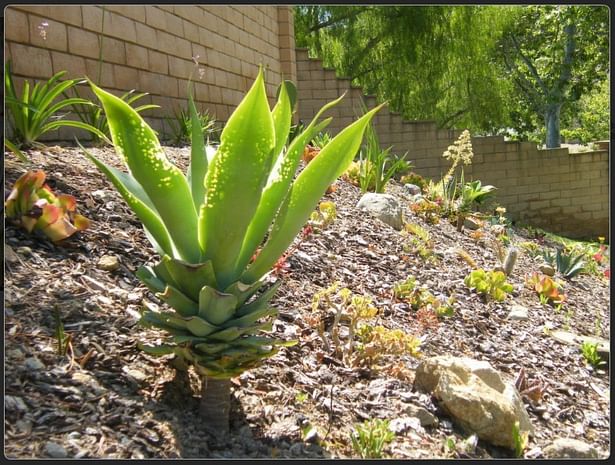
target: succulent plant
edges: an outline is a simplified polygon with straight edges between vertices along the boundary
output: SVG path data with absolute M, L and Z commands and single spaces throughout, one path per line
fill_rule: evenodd
M 343 130 L 322 149 L 319 155 L 295 177 L 296 168 L 307 143 L 330 122 L 331 117 L 318 124 L 321 113 L 341 101 L 341 97 L 323 107 L 308 126 L 285 148 L 291 125 L 293 85 L 288 80 L 281 84 L 276 105 L 269 109 L 262 69 L 254 83 L 224 127 L 217 150 L 209 161 L 194 102 L 190 92 L 189 105 L 192 121 L 191 162 L 186 175 L 167 159 L 154 132 L 134 109 L 120 99 L 90 83 L 105 110 L 116 150 L 128 167 L 129 173 L 122 172 L 85 153 L 111 181 L 143 224 L 147 236 L 161 256 L 161 261 L 153 266 L 142 266 L 137 273 L 138 278 L 170 307 L 171 311 L 144 310 L 141 323 L 165 330 L 170 336 L 159 346 L 141 345 L 142 349 L 153 354 L 173 354 L 192 365 L 203 378 L 201 414 L 211 430 L 228 432 L 229 380 L 294 341 L 282 341 L 262 332 L 271 329 L 276 310 L 268 304 L 280 284 L 270 282 L 269 272 L 308 220 L 314 208 L 332 181 L 342 174 L 358 150 L 367 124 L 379 108 L 374 109 Z

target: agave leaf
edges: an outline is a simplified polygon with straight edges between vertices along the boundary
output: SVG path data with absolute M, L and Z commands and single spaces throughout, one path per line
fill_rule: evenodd
M 113 141 L 116 149 L 127 165 L 133 177 L 141 186 L 154 205 L 181 257 L 188 262 L 198 263 L 200 259 L 200 252 L 197 239 L 197 216 L 189 186 L 182 172 L 168 160 L 153 130 L 132 107 L 119 98 L 99 88 L 90 82 L 92 88 L 104 107 Z
M 220 352 L 232 346 L 228 343 L 200 343 L 193 346 L 198 350 L 208 355 L 212 355 Z
M 201 290 L 204 284 L 217 289 L 217 285 L 211 261 L 197 264 L 192 264 L 164 255 L 160 263 L 154 267 L 157 274 L 164 280 L 171 283 L 185 294 L 191 299 L 198 303 Z
M 204 319 L 198 316 L 195 316 L 184 319 L 186 327 L 191 333 L 197 336 L 203 337 L 204 336 L 210 336 L 214 333 L 220 329 L 218 327 L 211 324 Z
M 153 346 L 145 345 L 141 343 L 137 343 L 137 347 L 147 353 L 151 355 L 158 356 L 166 355 L 174 353 L 176 347 L 172 346 L 166 345 Z
M 281 285 L 282 281 L 278 281 L 265 291 L 253 301 L 246 305 L 244 305 L 238 309 L 236 313 L 236 317 L 241 317 L 252 313 L 260 310 L 268 306 L 270 300 Z
M 382 104 L 364 115 L 358 120 L 343 130 L 321 150 L 319 156 L 313 159 L 297 177 L 274 223 L 269 239 L 256 259 L 240 279 L 244 282 L 254 282 L 266 273 L 292 242 L 294 238 L 306 222 L 318 201 L 332 182 L 347 169 L 359 149 L 364 132 L 372 117 L 382 106 Z
M 136 277 L 144 283 L 148 288 L 151 292 L 157 293 L 164 292 L 166 286 L 163 280 L 161 280 L 150 266 L 140 266 L 136 273 Z
M 209 286 L 204 286 L 201 290 L 199 296 L 199 309 L 198 313 L 200 317 L 215 325 L 220 325 L 231 318 L 234 314 L 237 306 L 237 297 L 232 294 L 228 294 L 222 293 Z
M 252 311 L 252 312 L 241 317 L 230 320 L 222 324 L 223 328 L 233 327 L 237 327 L 241 328 L 250 326 L 260 319 L 270 316 L 274 316 L 278 314 L 278 310 L 274 308 L 265 308 Z
M 189 96 L 189 110 L 191 121 L 191 160 L 187 175 L 187 179 L 189 183 L 196 212 L 199 212 L 205 198 L 205 186 L 204 182 L 208 167 L 208 162 L 205 151 L 205 145 L 204 136 L 190 85 L 189 86 L 188 92 Z
M 322 113 L 341 101 L 343 96 L 322 107 L 305 130 L 298 136 L 291 143 L 286 153 L 278 158 L 271 171 L 256 212 L 248 228 L 235 266 L 238 273 L 243 272 L 256 249 L 263 240 L 274 218 L 288 193 L 305 146 L 313 136 L 330 122 L 330 118 L 317 125 L 317 121 Z
M 278 100 L 272 111 L 272 117 L 274 125 L 275 143 L 271 163 L 274 163 L 281 154 L 284 147 L 290 131 L 292 112 L 291 104 L 288 93 L 286 82 L 282 82 L 278 89 Z
M 173 286 L 167 285 L 164 292 L 155 295 L 167 303 L 171 307 L 184 317 L 189 317 L 197 315 L 199 312 L 199 305 Z
M 242 101 L 230 117 L 221 135 L 221 143 L 209 168 L 205 179 L 207 195 L 199 216 L 199 242 L 206 258 L 211 260 L 220 286 L 224 288 L 236 280 L 234 267 L 248 226 L 257 208 L 263 187 L 267 179 L 275 141 L 273 121 L 266 96 L 262 68 L 255 82 Z
M 97 166 L 114 186 L 122 196 L 128 205 L 137 216 L 142 223 L 147 232 L 151 235 L 155 242 L 166 254 L 173 255 L 175 249 L 166 227 L 158 214 L 154 205 L 149 197 L 138 182 L 130 175 L 122 172 L 110 166 L 99 160 L 85 149 L 79 142 L 77 142 L 86 156 Z
M 224 292 L 226 293 L 235 295 L 237 298 L 237 307 L 241 308 L 240 307 L 265 284 L 265 280 L 260 280 L 256 282 L 251 284 L 245 284 L 239 281 L 237 281 L 226 288 Z

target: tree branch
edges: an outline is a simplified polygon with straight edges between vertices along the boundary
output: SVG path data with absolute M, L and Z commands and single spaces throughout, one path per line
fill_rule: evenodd
M 540 77 L 535 67 L 532 62 L 528 59 L 522 51 L 520 46 L 514 34 L 511 34 L 511 39 L 519 55 L 528 68 L 530 72 L 535 79 L 542 90 L 546 98 L 547 94 L 548 96 L 549 91 L 543 81 Z
M 329 20 L 316 24 L 310 27 L 309 32 L 314 32 L 320 29 L 328 27 L 336 24 L 347 19 L 351 19 L 364 11 L 364 10 L 360 9 L 356 9 L 358 10 L 353 10 L 341 15 L 336 17 L 332 16 Z

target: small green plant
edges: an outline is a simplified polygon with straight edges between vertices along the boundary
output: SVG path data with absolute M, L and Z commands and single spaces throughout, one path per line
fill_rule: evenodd
M 561 305 L 566 299 L 566 295 L 558 291 L 562 285 L 548 276 L 534 273 L 526 280 L 527 285 L 533 289 L 539 296 L 542 304 L 548 303 L 552 305 Z
M 461 185 L 459 198 L 455 203 L 455 209 L 457 216 L 457 230 L 461 231 L 463 228 L 464 221 L 468 214 L 476 204 L 483 202 L 496 188 L 494 186 L 490 185 L 483 186 L 480 180 L 477 180 L 469 182 L 464 182 L 463 168 L 462 170 L 461 179 Z
M 430 182 L 427 188 L 427 195 L 431 200 L 442 199 L 445 194 L 444 189 L 451 189 L 447 195 L 450 200 L 456 199 L 456 193 L 449 193 L 455 191 L 457 183 L 453 178 L 456 169 L 459 164 L 466 165 L 471 164 L 473 156 L 473 151 L 470 133 L 468 130 L 464 130 L 460 135 L 458 139 L 444 151 L 442 157 L 452 162 L 451 166 L 447 172 L 438 183 Z
M 416 283 L 416 278 L 413 276 L 409 276 L 406 280 L 399 282 L 395 283 L 393 287 L 393 294 L 396 299 L 400 300 L 404 300 L 410 298 L 415 289 Z
M 571 251 L 567 252 L 563 249 L 558 248 L 555 253 L 546 249 L 543 253 L 543 258 L 549 265 L 554 266 L 561 275 L 568 279 L 570 279 L 576 276 L 584 270 L 584 264 L 583 259 L 585 254 L 577 252 Z
M 599 344 L 595 343 L 591 343 L 590 341 L 583 341 L 580 347 L 581 352 L 584 358 L 591 366 L 595 368 L 605 365 L 606 363 L 600 356 L 597 349 Z
M 515 457 L 519 458 L 523 456 L 523 453 L 526 448 L 528 443 L 529 433 L 528 431 L 520 431 L 520 425 L 519 421 L 514 421 L 512 433 L 513 437 Z
M 490 297 L 499 302 L 503 301 L 506 298 L 507 294 L 513 291 L 513 287 L 510 283 L 506 282 L 506 275 L 500 271 L 486 271 L 482 269 L 477 269 L 469 273 L 464 280 L 464 282 L 470 289 L 474 289 L 486 298 Z
M 67 238 L 77 232 L 86 229 L 90 224 L 88 219 L 76 213 L 76 200 L 73 196 L 65 194 L 55 195 L 45 182 L 46 176 L 42 170 L 25 172 L 16 182 L 5 203 L 6 217 L 13 220 L 29 233 L 40 231 L 53 241 L 57 242 Z
M 526 254 L 532 258 L 535 258 L 542 255 L 542 251 L 539 245 L 534 242 L 530 241 L 524 241 L 517 243 L 518 247 L 522 249 Z
M 363 459 L 370 458 L 382 458 L 383 448 L 395 438 L 395 434 L 389 429 L 389 420 L 373 419 L 367 420 L 362 424 L 356 425 L 354 430 L 351 434 L 351 440 L 354 451 Z
M 309 225 L 315 228 L 322 229 L 327 227 L 332 224 L 336 217 L 336 212 L 337 212 L 335 203 L 331 201 L 324 201 L 319 203 L 318 210 L 311 213 L 310 218 Z
M 402 233 L 405 235 L 410 234 L 408 241 L 402 245 L 405 252 L 418 254 L 422 259 L 426 260 L 428 259 L 435 260 L 435 257 L 432 252 L 433 248 L 433 243 L 429 233 L 426 229 L 415 223 L 405 223 Z
M 42 135 L 65 126 L 75 127 L 89 131 L 106 140 L 106 135 L 98 129 L 81 121 L 75 121 L 63 119 L 64 115 L 59 115 L 59 112 L 75 104 L 94 105 L 91 101 L 79 98 L 70 98 L 58 101 L 57 100 L 62 94 L 83 81 L 78 79 L 59 81 L 67 71 L 58 72 L 43 84 L 36 82 L 30 91 L 30 81 L 24 80 L 21 97 L 18 95 L 14 84 L 10 61 L 5 63 L 5 103 L 17 148 L 28 148 L 34 146 L 45 146 L 37 141 Z
M 332 139 L 328 132 L 319 132 L 312 140 L 312 145 L 320 149 L 323 149 L 331 140 Z
M 59 309 L 58 309 L 57 304 L 54 308 L 54 312 L 55 328 L 54 334 L 57 342 L 57 351 L 58 355 L 62 356 L 66 355 L 67 351 L 72 339 L 71 335 L 64 332 L 64 326 L 61 320 Z
M 164 120 L 169 127 L 170 131 L 166 136 L 172 145 L 180 146 L 189 144 L 191 140 L 192 128 L 192 120 L 190 111 L 180 108 L 178 112 L 174 112 L 173 117 L 165 117 Z M 213 141 L 215 132 L 215 119 L 209 115 L 209 111 L 201 112 L 197 110 L 196 115 L 196 119 L 199 125 L 206 136 L 206 143 L 208 144 Z
M 105 135 L 105 138 L 100 137 L 98 133 L 92 132 L 92 137 L 91 142 L 96 145 L 111 144 L 111 136 L 107 119 L 103 110 L 99 105 L 89 102 L 89 104 L 77 103 L 73 103 L 72 107 L 76 114 L 83 123 L 91 126 L 97 129 Z M 135 93 L 134 89 L 123 94 L 120 98 L 128 104 L 131 105 L 140 99 L 148 95 L 148 93 Z M 147 104 L 134 107 L 135 111 L 140 113 L 148 109 L 160 108 L 158 105 L 150 104 Z M 78 99 L 82 99 L 78 90 L 78 86 L 74 86 L 72 89 Z M 65 91 L 64 94 L 67 98 L 70 98 Z
M 440 217 L 443 211 L 442 210 L 441 203 L 424 198 L 410 204 L 410 209 L 412 213 L 421 218 L 428 224 L 438 224 L 440 220 Z
M 21 161 L 25 163 L 29 163 L 29 161 L 27 157 L 17 146 L 7 139 L 5 138 L 4 144 L 6 148 L 15 154 Z
M 304 392 L 298 392 L 295 396 L 295 401 L 298 403 L 304 403 L 309 397 L 308 393 Z
M 372 191 L 378 193 L 384 192 L 386 185 L 392 177 L 399 173 L 405 172 L 411 168 L 411 163 L 405 160 L 406 153 L 401 157 L 397 157 L 391 154 L 392 146 L 382 151 L 380 143 L 375 129 L 371 123 L 366 130 L 366 142 L 359 153 L 359 184 L 362 192 Z

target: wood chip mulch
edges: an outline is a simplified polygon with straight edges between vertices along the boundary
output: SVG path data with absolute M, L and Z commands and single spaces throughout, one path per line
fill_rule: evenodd
M 137 342 L 156 343 L 164 334 L 137 325 L 142 303 L 161 304 L 133 275 L 139 266 L 158 260 L 139 223 L 112 186 L 76 148 L 68 146 L 28 151 L 34 168 L 44 169 L 53 191 L 75 195 L 79 211 L 93 222 L 90 228 L 57 245 L 41 237 L 29 235 L 6 220 L 4 300 L 5 340 L 5 455 L 10 458 L 355 458 L 349 436 L 356 424 L 371 418 L 400 419 L 419 406 L 438 417 L 438 421 L 428 427 L 413 423 L 385 448 L 386 458 L 512 458 L 514 452 L 479 441 L 474 450 L 452 453 L 442 446 L 451 435 L 459 445 L 466 437 L 429 397 L 412 389 L 413 373 L 421 359 L 407 355 L 386 358 L 379 370 L 353 366 L 326 352 L 313 324 L 312 296 L 337 281 L 355 294 L 369 296 L 379 311 L 372 323 L 420 337 L 422 357 L 448 354 L 486 360 L 512 382 L 524 370 L 529 386 L 540 385 L 543 395 L 523 397 L 535 431 L 525 452 L 525 458 L 543 458 L 542 450 L 557 437 L 580 439 L 606 454 L 609 449 L 610 387 L 608 369 L 590 369 L 577 348 L 556 342 L 544 328 L 567 328 L 578 334 L 610 338 L 610 287 L 607 279 L 584 273 L 564 283 L 569 302 L 558 312 L 550 305 L 541 305 L 536 294 L 523 284 L 528 274 L 538 269 L 532 258 L 522 253 L 509 280 L 515 288 L 503 303 L 485 302 L 462 283 L 472 268 L 456 252 L 462 247 L 481 268 L 490 269 L 498 265 L 490 231 L 480 240 L 473 239 L 467 229 L 460 233 L 445 219 L 430 225 L 411 213 L 400 185 L 392 181 L 386 191 L 402 198 L 405 218 L 429 231 L 433 245 L 430 257 L 422 258 L 408 246 L 410 238 L 355 209 L 361 190 L 340 179 L 336 190 L 325 198 L 336 203 L 337 217 L 332 224 L 302 240 L 277 276 L 283 283 L 272 302 L 281 312 L 272 329 L 278 337 L 300 341 L 233 381 L 230 437 L 221 441 L 210 436 L 202 428 L 197 414 L 200 381 L 196 375 L 175 370 L 169 357 L 154 358 L 137 349 Z M 454 295 L 454 316 L 434 321 L 421 318 L 406 303 L 393 298 L 393 285 L 411 275 L 442 300 Z M 28 167 L 7 153 L 5 157 L 5 192 Z M 71 341 L 66 355 L 59 355 L 56 335 L 57 317 Z M 514 303 L 530 309 L 528 320 L 512 321 L 506 318 Z M 189 149 L 167 147 L 168 155 L 185 168 Z M 108 163 L 121 168 L 112 148 L 91 150 Z M 99 267 L 101 257 L 116 257 L 120 265 L 110 272 Z M 522 229 L 516 228 L 517 241 L 534 241 Z

